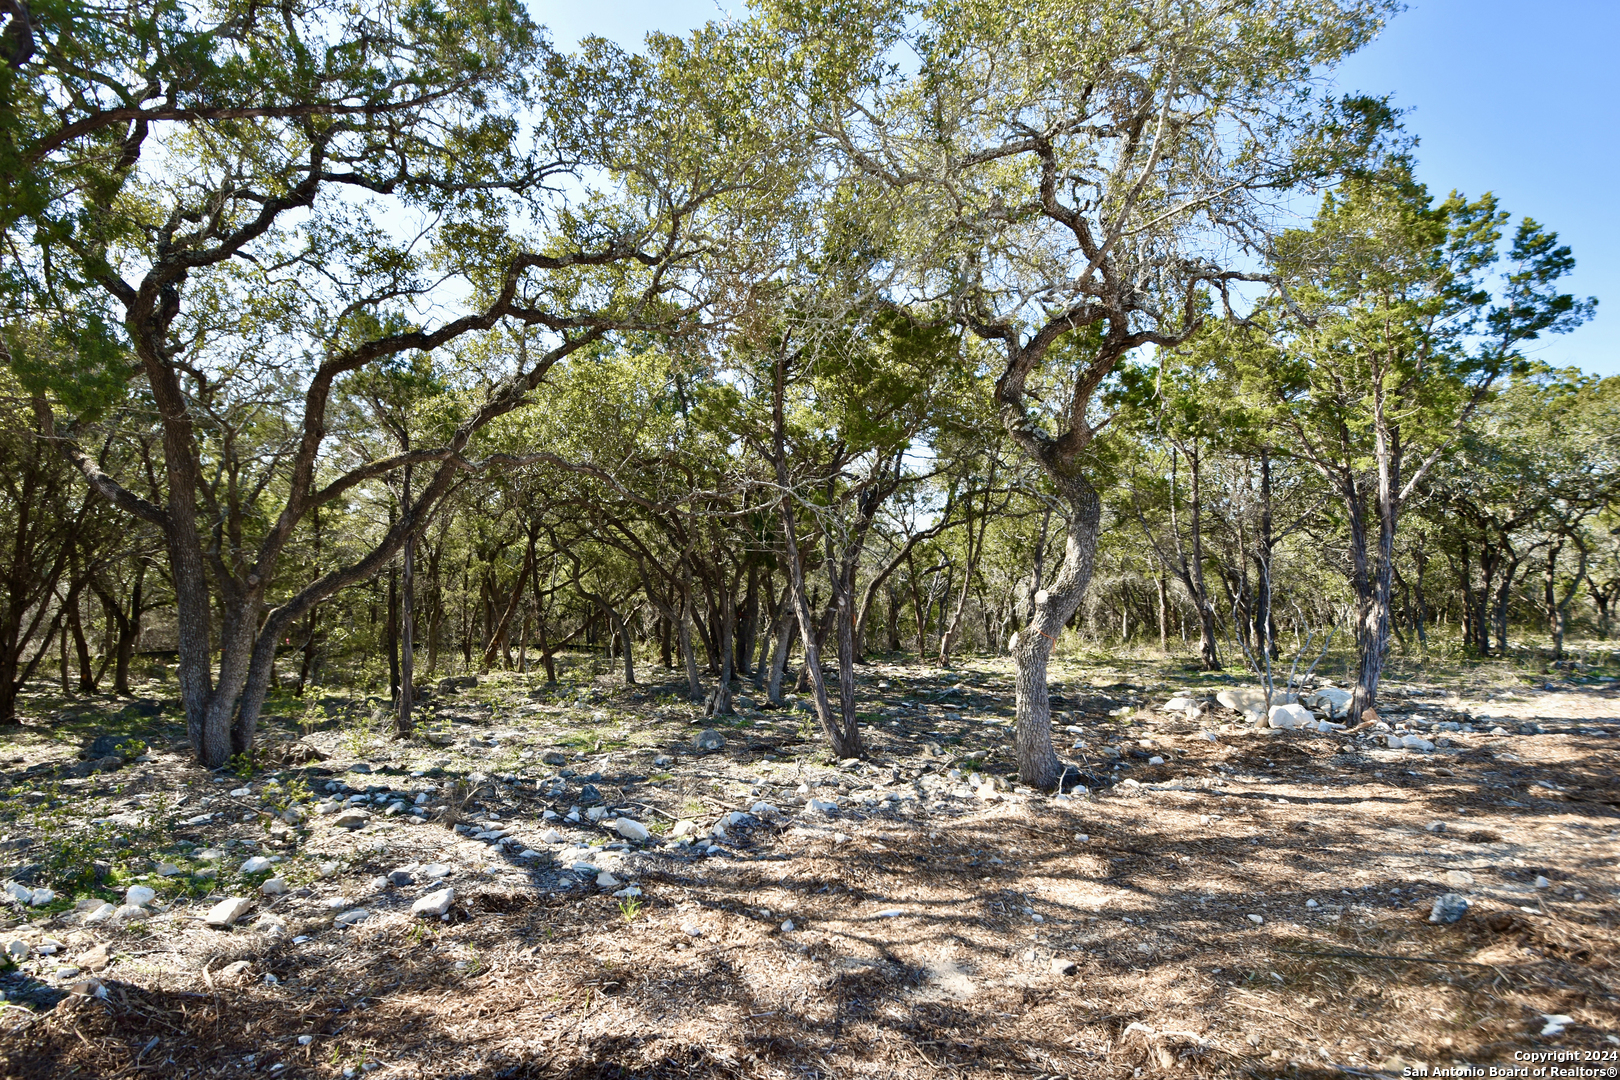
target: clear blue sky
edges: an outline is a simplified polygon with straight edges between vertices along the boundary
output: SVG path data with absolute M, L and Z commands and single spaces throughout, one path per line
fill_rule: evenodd
M 1535 217 L 1573 247 L 1578 266 L 1568 288 L 1600 299 L 1597 320 L 1569 335 L 1544 339 L 1536 355 L 1553 365 L 1573 364 L 1604 375 L 1620 374 L 1620 211 L 1613 190 L 1620 165 L 1620 66 L 1614 54 L 1620 35 L 1620 5 L 1590 0 L 1519 0 L 1413 0 L 1378 40 L 1343 66 L 1338 82 L 1343 90 L 1390 95 L 1405 110 L 1407 131 L 1419 137 L 1420 177 L 1439 195 L 1456 188 L 1471 196 L 1493 190 L 1510 215 Z M 602 0 L 589 4 L 531 0 L 535 17 L 552 28 L 556 44 L 567 49 L 586 34 L 599 34 L 634 48 L 649 29 L 680 33 L 728 11 L 744 13 L 740 0 Z

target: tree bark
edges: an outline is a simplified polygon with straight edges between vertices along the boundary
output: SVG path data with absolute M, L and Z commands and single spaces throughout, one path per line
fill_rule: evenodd
M 400 642 L 400 686 L 397 703 L 395 734 L 397 738 L 408 739 L 414 732 L 413 704 L 414 697 L 415 567 L 417 533 L 412 532 L 402 546 L 401 565 Z M 410 505 L 411 469 L 407 464 L 403 476 L 403 505 Z M 521 593 L 523 585 L 521 577 L 515 591 Z

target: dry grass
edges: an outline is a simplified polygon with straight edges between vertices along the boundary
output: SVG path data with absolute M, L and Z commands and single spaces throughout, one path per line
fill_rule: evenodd
M 506 875 L 463 889 L 450 922 L 420 923 L 397 909 L 305 943 L 197 928 L 169 941 L 76 930 L 75 950 L 107 938 L 121 954 L 102 976 L 106 1000 L 70 996 L 50 1011 L 0 1013 L 3 1077 L 340 1077 L 347 1068 L 382 1077 L 1054 1077 L 1398 1075 L 1406 1063 L 1500 1065 L 1529 1050 L 1620 1051 L 1620 1000 L 1615 993 L 1618 764 L 1614 734 L 1465 738 L 1464 748 L 1433 756 L 1358 749 L 1339 737 L 1233 731 L 1214 744 L 1169 721 L 1144 730 L 1168 763 L 1129 770 L 1139 786 L 1067 803 L 1030 795 L 915 814 L 853 808 L 829 821 L 763 823 L 739 836 L 731 858 L 652 860 L 637 877 L 647 896 L 634 912 L 591 889 L 518 882 Z M 714 788 L 710 776 L 758 776 L 781 742 L 683 763 L 670 783 L 634 796 L 675 813 L 694 800 L 729 810 L 738 792 Z M 1620 731 L 1620 703 L 1611 691 L 1528 695 L 1501 711 Z M 912 770 L 924 732 L 878 740 L 878 768 Z M 1475 906 L 1455 927 L 1428 924 L 1428 900 L 1447 890 L 1469 894 Z M 1574 1018 L 1561 1036 L 1542 1038 L 1543 1013 Z M 236 958 L 250 963 L 234 980 L 215 974 Z M 990 672 L 981 697 L 1007 691 Z M 1053 973 L 1053 958 L 1077 964 L 1071 976 Z

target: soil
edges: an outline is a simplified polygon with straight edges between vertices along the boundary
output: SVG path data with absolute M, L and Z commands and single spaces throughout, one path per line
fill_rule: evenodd
M 869 760 L 828 762 L 804 711 L 751 709 L 716 727 L 668 686 L 627 687 L 604 676 L 550 691 L 526 675 L 499 675 L 430 697 L 421 739 L 388 741 L 367 700 L 328 697 L 321 712 L 284 701 L 266 736 L 280 762 L 247 778 L 205 773 L 178 747 L 172 705 L 155 718 L 108 703 L 32 723 L 10 742 L 1 860 L 37 884 L 89 867 L 41 910 L 11 906 L 3 935 L 36 950 L 0 978 L 0 1077 L 888 1077 L 1401 1076 L 1406 1068 L 1544 1066 L 1526 1055 L 1580 1054 L 1558 1064 L 1612 1076 L 1620 1058 L 1616 938 L 1620 827 L 1620 694 L 1613 683 L 1545 683 L 1498 672 L 1412 672 L 1384 686 L 1379 715 L 1437 742 L 1433 751 L 1388 749 L 1383 735 L 1261 730 L 1218 706 L 1194 715 L 1159 711 L 1174 690 L 1204 700 L 1241 676 L 1208 677 L 1151 664 L 1059 667 L 1054 728 L 1088 790 L 1062 799 L 1018 789 L 1010 756 L 1011 669 L 985 658 L 948 670 L 879 663 L 861 667 Z M 323 814 L 285 826 L 276 809 L 327 787 L 426 794 L 420 822 L 372 801 L 370 822 L 351 833 Z M 138 731 L 150 759 L 82 778 L 64 778 L 89 735 Z M 117 900 L 132 882 L 158 890 L 151 918 L 83 927 L 79 900 Z M 588 782 L 604 806 L 663 834 L 635 845 L 604 823 L 541 820 L 590 806 Z M 274 856 L 289 893 L 265 897 L 237 865 L 252 855 Z M 231 929 L 206 926 L 200 915 L 231 895 L 252 898 L 256 909 Z M 412 916 L 413 900 L 448 885 L 455 904 L 443 919 Z M 1471 905 L 1455 925 L 1430 922 L 1434 899 L 1454 892 Z M 692 737 L 713 727 L 725 747 L 698 754 Z M 418 880 L 400 887 L 380 877 L 398 867 Z M 333 917 L 363 907 L 364 920 L 342 929 Z M 672 838 L 684 819 L 705 839 Z M 601 887 L 583 861 L 619 880 Z

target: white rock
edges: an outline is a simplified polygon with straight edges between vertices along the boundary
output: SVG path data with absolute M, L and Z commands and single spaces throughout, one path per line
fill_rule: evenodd
M 782 922 L 782 933 L 787 934 L 793 933 L 793 919 L 784 919 Z
M 1316 718 L 1313 712 L 1298 704 L 1273 705 L 1268 713 L 1270 728 L 1288 730 L 1301 728 L 1307 725 L 1315 726 Z
M 749 813 L 757 817 L 778 816 L 781 812 L 778 808 L 768 802 L 760 801 L 754 803 L 750 808 Z
M 143 885 L 132 885 L 126 891 L 124 898 L 126 904 L 144 907 L 154 899 L 156 895 L 155 890 Z
M 1227 708 L 1239 712 L 1254 715 L 1263 715 L 1267 708 L 1265 691 L 1260 688 L 1235 688 L 1221 690 L 1216 696 L 1217 702 Z M 1272 705 L 1294 703 L 1298 697 L 1290 693 L 1275 692 L 1272 696 Z
M 251 787 L 244 786 L 230 791 L 229 796 L 236 798 L 244 798 L 251 797 L 253 793 Z
M 592 822 L 599 822 L 606 816 L 606 809 L 601 806 L 592 806 L 586 810 L 586 818 Z
M 247 875 L 257 874 L 270 869 L 273 864 L 269 858 L 262 856 L 253 856 L 242 863 L 239 869 L 240 873 Z
M 1163 707 L 1163 711 L 1179 712 L 1197 708 L 1197 701 L 1192 698 L 1180 695 L 1171 698 Z
M 697 823 L 692 819 L 678 821 L 671 832 L 672 838 L 679 838 L 694 834 L 698 829 Z
M 228 898 L 214 905 L 204 916 L 204 920 L 208 925 L 218 927 L 229 927 L 242 917 L 252 906 L 251 901 L 243 898 Z
M 7 942 L 5 949 L 6 955 L 14 961 L 20 961 L 26 958 L 30 952 L 30 946 L 20 939 L 13 939 Z
M 725 825 L 718 821 L 710 830 L 709 834 L 712 839 L 719 840 L 724 840 L 728 839 L 728 834 Z
M 643 824 L 630 818 L 620 817 L 615 820 L 614 827 L 622 837 L 633 842 L 643 842 L 649 839 L 651 835 L 650 830 Z
M 430 863 L 423 867 L 420 872 L 423 879 L 430 880 L 440 879 L 449 876 L 452 872 L 452 867 L 441 863 Z
M 320 863 L 317 870 L 321 878 L 329 878 L 335 876 L 339 870 L 339 863 L 332 861 Z
M 1263 924 L 1265 920 L 1263 916 L 1255 913 L 1247 914 L 1247 919 L 1251 922 L 1257 925 Z
M 367 812 L 355 809 L 349 809 L 338 815 L 333 822 L 335 826 L 352 830 L 356 830 L 365 826 L 371 820 L 371 815 Z
M 612 874 L 606 871 L 602 871 L 597 874 L 596 883 L 600 888 L 607 890 L 612 890 L 622 885 L 622 882 Z
M 825 814 L 838 811 L 837 801 L 818 798 L 810 798 L 806 803 L 806 811 Z
M 566 837 L 555 829 L 547 829 L 541 836 L 542 842 L 549 844 L 556 844 L 566 842 Z
M 167 878 L 178 876 L 184 873 L 182 869 L 171 863 L 165 862 L 161 862 L 158 866 L 155 871 L 159 876 Z
M 1540 1032 L 1540 1036 L 1556 1036 L 1562 1034 L 1565 1028 L 1576 1021 L 1571 1017 L 1563 1014 L 1541 1014 L 1541 1018 L 1546 1022 Z
M 1546 876 L 1537 876 L 1534 883 L 1534 887 L 1538 889 L 1546 889 L 1551 887 L 1551 882 Z
M 629 886 L 612 893 L 613 898 L 626 899 L 640 897 L 643 891 L 637 886 Z
M 426 917 L 438 917 L 447 913 L 454 902 L 456 892 L 452 886 L 422 896 L 412 904 L 412 915 Z
M 369 909 L 355 908 L 341 913 L 334 918 L 333 924 L 334 928 L 342 928 L 354 925 L 366 920 L 370 915 Z
M 98 925 L 107 922 L 115 913 L 119 909 L 110 903 L 103 903 L 86 914 L 83 920 L 83 925 Z
M 149 918 L 152 913 L 146 908 L 141 906 L 125 904 L 116 908 L 111 917 L 110 922 L 123 923 Z
M 1164 764 L 1165 759 L 1161 756 L 1155 755 L 1149 759 L 1148 765 L 1159 765 Z
M 1320 907 L 1318 900 L 1313 899 L 1308 899 L 1305 904 L 1306 908 L 1315 909 Z
M 1400 741 L 1402 747 L 1413 750 L 1424 751 L 1431 751 L 1435 749 L 1434 743 L 1415 734 L 1409 734 L 1402 737 Z
M 280 816 L 283 822 L 290 825 L 300 825 L 307 819 L 307 812 L 302 806 L 292 805 L 284 809 Z
M 288 891 L 288 887 L 284 879 L 277 877 L 271 877 L 261 884 L 260 889 L 261 894 L 268 896 L 282 895 Z

